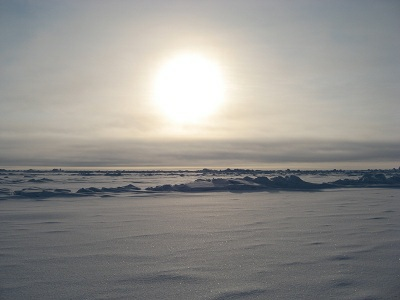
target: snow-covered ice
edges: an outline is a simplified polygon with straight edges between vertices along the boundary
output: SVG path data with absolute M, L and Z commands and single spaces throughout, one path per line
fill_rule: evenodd
M 307 182 L 319 184 L 348 178 L 346 185 L 324 189 L 296 189 L 274 188 L 255 191 L 246 187 L 258 183 L 245 178 L 291 178 L 289 174 L 237 174 L 202 172 L 164 172 L 108 174 L 101 172 L 29 172 L 1 171 L 0 178 L 0 299 L 304 299 L 400 299 L 400 190 L 395 185 L 381 186 L 378 181 L 381 176 L 365 178 L 363 174 L 295 174 Z M 186 193 L 174 190 L 169 192 L 145 190 L 149 187 L 182 185 L 186 187 Z M 210 188 L 228 183 L 247 186 L 243 189 L 223 190 Z M 391 178 L 394 174 L 386 174 L 385 179 Z

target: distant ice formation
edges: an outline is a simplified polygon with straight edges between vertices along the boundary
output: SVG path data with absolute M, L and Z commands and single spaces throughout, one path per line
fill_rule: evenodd
M 78 194 L 89 194 L 105 192 L 116 193 L 131 192 L 140 190 L 141 189 L 131 184 L 128 185 L 114 188 L 105 188 L 107 187 L 97 188 L 93 187 L 87 188 L 82 188 L 77 191 Z
M 400 175 L 399 170 L 395 169 L 382 172 L 360 171 L 356 172 L 330 171 L 270 171 L 230 169 L 222 170 L 203 169 L 199 171 L 108 171 L 104 172 L 98 171 L 74 171 L 76 172 L 58 170 L 57 173 L 50 171 L 11 171 L 1 170 L 0 175 L 0 181 L 3 185 L 0 191 L 0 196 L 2 200 L 12 197 L 39 198 L 93 196 L 110 196 L 123 193 L 149 193 L 180 192 L 191 193 L 228 191 L 229 192 L 272 191 L 286 190 L 307 191 L 318 191 L 328 189 L 357 187 L 361 188 L 378 187 L 385 188 L 389 187 L 396 188 L 400 187 Z M 300 176 L 313 179 L 318 178 L 317 183 L 304 180 Z M 182 179 L 190 177 L 185 183 L 181 183 Z M 122 182 L 128 183 L 127 185 L 115 186 Z M 140 186 L 132 184 L 137 182 Z M 85 187 L 84 183 L 90 185 Z
M 270 179 L 266 177 L 260 177 L 252 178 L 248 176 L 240 179 L 224 179 L 220 178 L 207 180 L 199 179 L 191 183 L 186 184 L 168 185 L 170 184 L 148 188 L 145 190 L 156 191 L 167 191 L 190 192 L 213 191 L 256 191 L 280 189 L 293 190 L 311 190 L 329 188 L 334 187 L 330 184 L 325 183 L 321 184 L 318 184 L 306 182 L 297 176 L 293 175 L 285 176 L 286 177 L 280 176 L 274 177 Z
M 395 186 L 400 184 L 400 177 L 399 175 L 395 175 L 388 178 L 383 174 L 381 173 L 375 174 L 369 173 L 362 175 L 359 179 L 353 180 L 355 179 L 340 179 L 334 182 L 333 183 L 338 186 L 357 186 L 366 187 L 376 185 L 391 185 Z
M 71 190 L 67 189 L 44 189 L 33 187 L 31 188 L 25 188 L 21 190 L 14 191 L 14 195 L 19 196 L 30 198 L 46 198 L 53 197 L 68 196 L 72 196 Z

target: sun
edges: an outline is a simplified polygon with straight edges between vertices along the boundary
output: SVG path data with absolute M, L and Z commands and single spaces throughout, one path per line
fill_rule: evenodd
M 225 89 L 225 85 L 222 73 L 218 64 L 211 59 L 199 54 L 189 53 L 185 53 L 173 57 L 164 63 L 159 70 L 155 79 L 153 91 L 153 99 L 157 108 L 171 121 L 182 124 L 200 122 L 218 110 L 224 100 Z

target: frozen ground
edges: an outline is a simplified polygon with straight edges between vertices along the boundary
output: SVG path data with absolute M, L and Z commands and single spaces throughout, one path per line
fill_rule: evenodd
M 400 299 L 400 189 L 376 184 L 358 186 L 354 184 L 325 189 L 294 189 L 274 188 L 254 192 L 240 181 L 234 181 L 234 191 L 207 191 L 196 188 L 209 185 L 213 178 L 224 179 L 287 176 L 279 173 L 263 174 L 237 174 L 204 172 L 140 173 L 113 174 L 66 172 L 17 172 L 3 171 L 0 175 L 0 299 L 286 299 Z M 348 177 L 355 184 L 364 174 L 340 173 L 316 174 L 295 174 L 311 183 L 333 182 Z M 150 187 L 182 184 L 194 188 L 196 192 L 162 191 L 156 192 L 144 189 Z M 81 189 L 96 188 L 87 193 L 76 193 Z M 23 189 L 37 192 L 21 194 Z M 389 179 L 393 174 L 385 174 Z

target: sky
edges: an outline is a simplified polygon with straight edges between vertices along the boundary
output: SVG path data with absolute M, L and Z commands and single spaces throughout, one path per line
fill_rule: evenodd
M 136 168 L 159 167 L 227 167 L 320 169 L 325 168 L 391 168 L 400 166 L 400 0 L 284 1 L 239 0 L 169 1 L 162 0 L 142 1 L 43 1 L 1 0 L 0 9 L 0 167 L 101 167 Z M 162 65 L 175 55 L 186 52 L 200 53 L 217 64 L 223 75 L 225 86 L 223 101 L 214 112 L 200 122 L 184 124 L 171 122 L 153 101 L 155 79 Z

